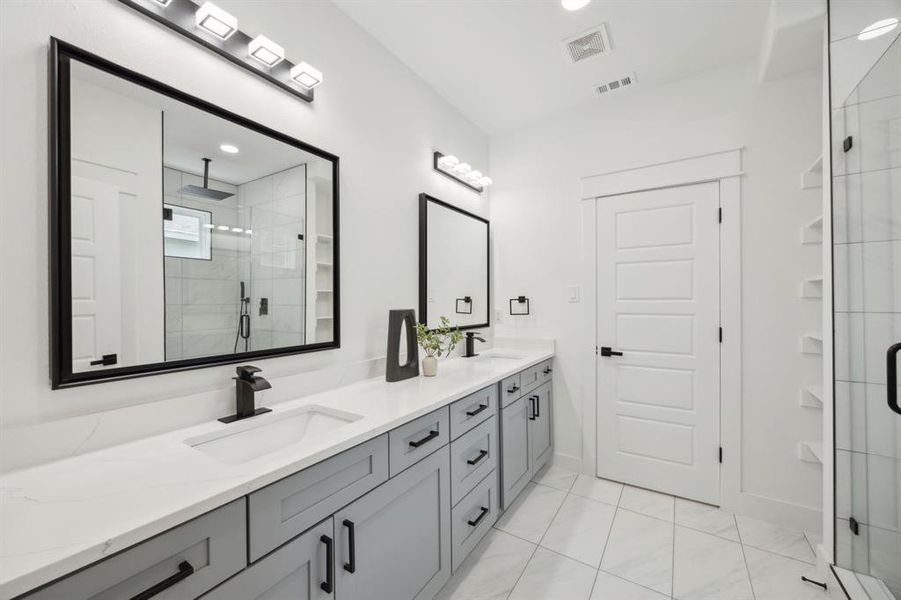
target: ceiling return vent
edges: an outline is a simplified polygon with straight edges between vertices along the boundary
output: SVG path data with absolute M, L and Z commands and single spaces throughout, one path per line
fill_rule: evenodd
M 610 92 L 619 90 L 637 84 L 637 78 L 635 72 L 625 76 L 596 86 L 596 92 L 600 95 L 605 95 Z
M 609 53 L 612 49 L 606 24 L 602 24 L 597 27 L 576 35 L 561 42 L 567 62 L 571 64 L 575 64 L 596 56 L 600 56 Z

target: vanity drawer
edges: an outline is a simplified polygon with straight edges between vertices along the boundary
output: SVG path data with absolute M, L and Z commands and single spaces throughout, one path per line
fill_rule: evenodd
M 252 493 L 248 496 L 250 560 L 255 561 L 274 549 L 293 538 L 388 479 L 388 433 L 362 444 Z
M 450 429 L 451 439 L 456 439 L 480 423 L 496 414 L 498 390 L 496 385 L 491 385 L 459 400 L 450 405 Z
M 445 407 L 416 419 L 389 432 L 389 454 L 390 476 L 393 477 L 448 443 L 450 438 L 449 429 L 449 410 Z
M 520 372 L 521 382 L 521 386 L 520 395 L 524 395 L 529 391 L 541 384 L 543 367 L 540 363 L 527 368 Z
M 505 406 L 519 398 L 522 394 L 521 393 L 522 384 L 521 383 L 521 372 L 504 379 L 500 382 L 500 386 L 501 406 Z
M 548 359 L 539 365 L 539 379 L 542 384 L 547 382 L 552 379 L 553 368 L 552 363 L 552 359 Z
M 492 417 L 451 443 L 451 504 L 455 505 L 479 482 L 490 472 L 495 470 L 497 465 L 498 445 L 498 438 L 497 417 Z
M 497 471 L 493 471 L 488 475 L 451 511 L 452 569 L 456 571 L 478 543 L 491 528 L 499 516 L 498 488 Z
M 136 597 L 156 587 L 161 589 L 151 597 L 155 600 L 181 600 L 195 598 L 226 579 L 246 566 L 246 527 L 245 500 L 242 498 L 150 539 L 25 597 L 29 600 L 113 600 Z

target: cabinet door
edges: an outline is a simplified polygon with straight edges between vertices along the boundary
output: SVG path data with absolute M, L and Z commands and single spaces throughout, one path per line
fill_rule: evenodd
M 333 520 L 331 517 L 261 560 L 204 596 L 202 600 L 322 600 L 335 598 L 334 593 L 327 591 L 330 575 L 327 571 L 329 555 L 334 546 Z M 331 582 L 334 586 L 334 575 Z
M 527 484 L 532 474 L 529 438 L 531 408 L 528 396 L 525 396 L 503 408 L 501 421 L 502 497 L 503 508 L 506 509 Z
M 451 572 L 449 447 L 445 446 L 335 514 L 337 575 L 336 593 L 338 600 L 430 600 L 446 582 Z
M 530 430 L 529 441 L 532 464 L 532 473 L 537 472 L 550 458 L 552 446 L 552 404 L 551 400 L 552 392 L 552 384 L 549 382 L 544 384 L 529 394 L 528 398 L 533 403 L 532 414 L 533 419 L 529 421 Z

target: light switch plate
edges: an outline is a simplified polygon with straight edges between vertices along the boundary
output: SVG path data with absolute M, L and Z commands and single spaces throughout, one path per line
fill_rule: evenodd
M 567 291 L 568 289 L 568 300 L 572 303 L 576 303 L 580 302 L 581 297 L 581 293 L 580 286 L 568 286 Z

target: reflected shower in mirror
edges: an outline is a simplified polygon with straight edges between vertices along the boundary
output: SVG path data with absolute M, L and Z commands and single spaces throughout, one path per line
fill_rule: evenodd
M 441 316 L 449 317 L 451 325 L 465 329 L 489 326 L 489 260 L 488 256 L 489 224 L 487 220 L 422 193 L 420 199 L 420 284 L 419 321 L 431 328 L 437 327 Z
M 71 313 L 61 327 L 70 326 L 69 360 L 60 366 L 71 375 L 133 373 L 240 360 L 236 355 L 248 357 L 287 353 L 336 346 L 335 266 L 336 157 L 221 111 L 205 110 L 202 101 L 189 102 L 161 84 L 157 87 L 88 62 L 62 56 L 68 87 L 68 160 L 60 174 L 68 170 L 68 203 L 69 237 L 69 260 L 69 298 Z

